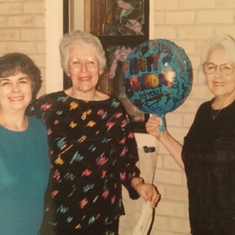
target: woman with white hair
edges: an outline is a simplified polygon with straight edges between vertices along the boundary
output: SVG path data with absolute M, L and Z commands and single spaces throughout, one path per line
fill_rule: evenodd
M 105 53 L 99 39 L 92 34 L 75 31 L 64 36 L 60 42 L 61 63 L 65 72 L 71 80 L 72 86 L 65 90 L 46 95 L 33 103 L 29 111 L 33 115 L 42 118 L 48 128 L 49 145 L 51 156 L 51 175 L 46 197 L 44 222 L 41 231 L 44 235 L 56 234 L 109 235 L 118 235 L 118 224 L 120 215 L 124 214 L 122 199 L 122 184 L 126 187 L 132 199 L 137 199 L 140 195 L 154 207 L 159 199 L 159 195 L 155 186 L 149 184 L 145 184 L 140 176 L 140 170 L 135 166 L 138 159 L 137 146 L 131 126 L 125 110 L 119 101 L 96 89 L 99 77 L 103 72 L 106 65 Z
M 151 117 L 146 124 L 146 130 L 160 141 L 174 158 L 181 168 L 185 169 L 189 194 L 189 210 L 191 230 L 193 235 L 231 235 L 235 234 L 235 133 L 235 41 L 231 36 L 226 35 L 216 37 L 210 44 L 206 50 L 202 60 L 202 70 L 205 77 L 207 86 L 214 96 L 213 99 L 202 104 L 197 112 L 195 119 L 189 131 L 184 140 L 184 144 L 182 145 L 170 135 L 169 131 L 160 132 L 158 127 L 161 122 L 157 116 Z

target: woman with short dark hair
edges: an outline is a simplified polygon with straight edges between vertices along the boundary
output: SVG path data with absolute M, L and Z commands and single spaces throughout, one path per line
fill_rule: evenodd
M 49 157 L 46 128 L 42 121 L 32 117 L 26 116 L 25 112 L 27 107 L 31 101 L 33 96 L 36 96 L 41 84 L 41 78 L 40 71 L 31 59 L 23 53 L 9 53 L 0 57 L 0 209 L 0 234 L 5 235 L 15 235 L 38 234 L 42 222 L 44 205 L 44 195 L 48 181 L 49 169 Z

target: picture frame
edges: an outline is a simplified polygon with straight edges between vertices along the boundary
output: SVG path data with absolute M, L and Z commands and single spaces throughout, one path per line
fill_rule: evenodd
M 121 83 L 122 79 L 122 63 L 134 47 L 149 39 L 149 0 L 127 0 L 123 1 L 105 0 L 84 0 L 84 31 L 93 33 L 98 36 L 105 50 L 107 61 L 107 68 L 102 75 L 98 84 L 98 89 L 110 95 L 118 97 L 123 104 L 129 114 L 134 131 L 140 133 L 146 133 L 145 124 L 149 116 L 136 108 L 129 100 L 126 96 Z M 64 0 L 64 33 L 75 29 L 76 7 L 74 0 Z M 69 80 L 64 73 L 64 88 L 71 86 L 70 80 Z M 129 22 L 132 26 L 128 25 Z
M 148 17 L 149 0 L 123 0 L 125 1 L 117 0 L 85 0 L 84 3 L 84 11 L 86 20 L 84 25 L 86 30 L 98 36 L 131 36 L 148 37 L 149 31 L 148 27 L 146 27 L 148 23 Z

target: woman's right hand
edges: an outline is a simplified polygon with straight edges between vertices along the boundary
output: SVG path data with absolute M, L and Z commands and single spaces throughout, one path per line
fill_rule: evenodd
M 157 138 L 159 142 L 161 142 L 172 156 L 181 168 L 184 169 L 184 163 L 183 163 L 181 155 L 182 151 L 182 144 L 180 144 L 177 140 L 172 137 L 166 129 L 165 125 L 165 121 L 161 118 L 157 116 L 151 116 L 146 123 L 146 131 L 150 134 Z
M 163 122 L 162 118 L 161 118 L 157 116 L 151 116 L 146 123 L 145 128 L 146 126 L 146 131 L 150 134 L 157 138 L 159 141 L 161 137 L 166 131 L 164 126 L 164 132 L 161 131 L 161 126 L 166 124 L 164 123 Z

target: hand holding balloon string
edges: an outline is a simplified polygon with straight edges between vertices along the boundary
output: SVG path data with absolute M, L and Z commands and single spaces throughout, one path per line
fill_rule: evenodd
M 166 127 L 165 116 L 163 115 L 159 116 L 155 115 L 152 115 L 148 120 L 145 125 L 146 129 L 147 132 L 155 137 L 159 140 L 161 139 L 162 135 L 164 135 L 165 132 L 166 134 Z
M 159 128 L 158 126 L 160 132 L 162 133 L 166 131 L 165 114 L 164 116 L 163 114 L 158 116 L 156 115 L 154 116 L 157 116 L 160 120 L 160 121 Z

